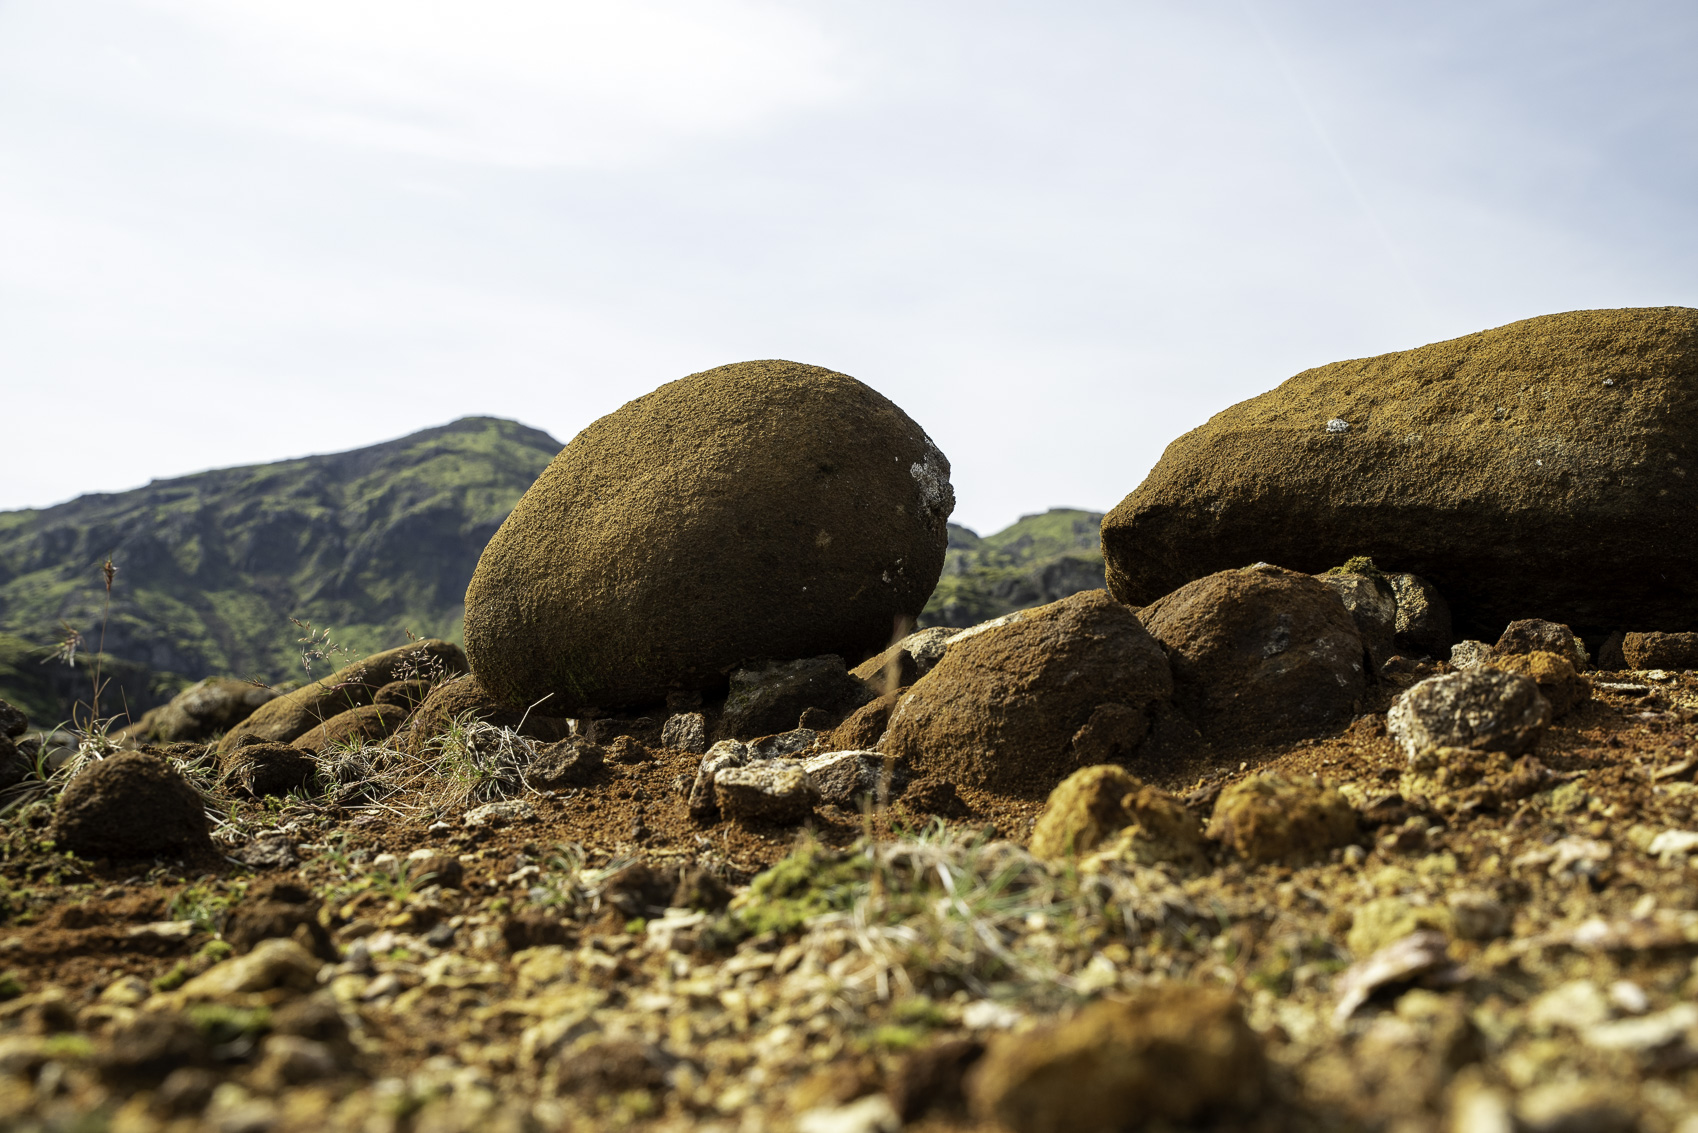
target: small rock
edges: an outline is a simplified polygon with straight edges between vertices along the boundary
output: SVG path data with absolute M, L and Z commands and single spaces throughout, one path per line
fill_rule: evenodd
M 1599 648 L 1596 660 L 1596 667 L 1601 670 L 1612 672 L 1625 670 L 1630 667 L 1626 661 L 1623 649 L 1625 634 L 1619 630 L 1611 633 Z
M 1449 662 L 1454 671 L 1467 671 L 1486 663 L 1491 657 L 1493 647 L 1484 642 L 1473 640 L 1464 640 L 1450 647 Z
M 1476 669 L 1433 677 L 1402 693 L 1387 714 L 1387 731 L 1410 759 L 1430 747 L 1459 747 L 1518 754 L 1536 745 L 1551 720 L 1551 707 L 1530 677 L 1485 669 Z
M 463 824 L 470 828 L 490 827 L 497 828 L 532 820 L 537 816 L 534 807 L 525 800 L 515 799 L 492 802 L 467 811 L 463 817 Z
M 1168 983 L 1140 989 L 1129 1001 L 1097 1001 L 1069 1020 L 1016 1035 L 999 1035 L 969 1075 L 967 1091 L 975 1114 L 996 1121 L 1017 1133 L 1068 1133 L 1123 1128 L 1132 1120 L 1189 1122 L 1207 1113 L 1250 1113 L 1261 1103 L 1267 1071 L 1260 1040 L 1247 1024 L 1232 992 Z
M 15 740 L 24 735 L 28 727 L 28 716 L 22 710 L 0 698 L 0 735 L 8 739 Z
M 691 711 L 676 714 L 667 719 L 662 728 L 661 743 L 665 748 L 697 754 L 705 753 L 707 733 L 706 718 L 701 712 Z
M 723 769 L 742 766 L 749 762 L 748 746 L 737 740 L 724 740 L 712 746 L 704 755 L 688 794 L 688 811 L 692 818 L 699 821 L 708 820 L 718 813 L 719 805 L 714 784 L 716 774 Z
M 630 735 L 620 735 L 611 740 L 604 749 L 606 759 L 610 762 L 623 765 L 630 765 L 648 761 L 651 757 L 646 747 Z
M 320 903 L 308 889 L 291 881 L 279 881 L 256 886 L 232 909 L 223 936 L 237 951 L 244 952 L 256 947 L 263 941 L 286 938 L 293 940 L 323 961 L 337 960 L 337 952 L 318 916 Z
M 1114 858 L 1128 857 L 1143 864 L 1165 863 L 1190 866 L 1202 859 L 1203 835 L 1196 817 L 1168 792 L 1152 787 L 1114 765 L 1084 768 L 1066 779 L 1051 795 L 1037 821 L 1029 849 L 1040 860 L 1056 861 L 1075 856 L 1081 857 L 1121 838 L 1127 845 L 1114 847 Z
M 32 776 L 33 770 L 30 760 L 18 750 L 11 738 L 0 735 L 0 791 L 24 781 Z
M 1487 941 L 1508 935 L 1513 921 L 1513 915 L 1508 907 L 1489 894 L 1474 890 L 1462 890 L 1450 894 L 1446 899 L 1457 935 L 1466 940 Z
M 1593 980 L 1577 979 L 1563 983 L 1536 997 L 1528 1006 L 1527 1023 L 1535 1032 L 1547 1034 L 1558 1029 L 1583 1030 L 1608 1021 L 1612 1014 L 1606 994 Z
M 1698 1004 L 1682 1003 L 1663 1011 L 1634 1018 L 1608 1022 L 1600 1021 L 1582 1029 L 1582 1040 L 1595 1049 L 1644 1053 L 1685 1041 L 1689 1031 L 1698 1026 Z
M 1621 652 L 1627 668 L 1635 670 L 1687 670 L 1698 668 L 1698 633 L 1650 633 L 1626 633 L 1621 644 Z
M 882 1094 L 872 1094 L 842 1106 L 814 1108 L 801 1113 L 796 1120 L 796 1133 L 898 1133 L 903 1123 L 890 1099 Z
M 237 995 L 281 989 L 298 992 L 310 992 L 316 987 L 317 975 L 321 965 L 304 947 L 292 939 L 267 939 L 256 944 L 250 952 L 225 960 L 190 980 L 173 994 L 183 1002 L 224 999 Z
M 406 864 L 408 877 L 422 884 L 434 884 L 446 889 L 461 889 L 464 883 L 464 866 L 457 856 L 428 849 L 419 849 L 409 854 Z
M 1448 604 L 1436 587 L 1421 577 L 1407 573 L 1393 573 L 1385 575 L 1396 597 L 1397 607 L 1394 647 L 1400 651 L 1435 658 L 1446 658 L 1451 646 L 1452 618 Z
M 261 832 L 245 845 L 234 850 L 230 856 L 255 869 L 276 869 L 294 866 L 300 862 L 294 838 L 280 831 L 273 830 Z
M 1538 619 L 1523 619 L 1509 623 L 1493 648 L 1494 655 L 1501 656 L 1539 652 L 1552 653 L 1567 659 L 1578 672 L 1590 667 L 1590 661 L 1583 644 L 1567 625 Z
M 1446 932 L 1454 928 L 1451 911 L 1443 906 L 1417 905 L 1399 896 L 1385 896 L 1367 900 L 1354 909 L 1350 929 L 1346 936 L 1345 945 L 1354 956 L 1366 957 L 1417 932 L 1426 930 Z
M 730 681 L 730 691 L 719 724 L 721 734 L 728 737 L 760 736 L 794 728 L 803 711 L 813 706 L 835 713 L 849 712 L 874 696 L 862 682 L 849 675 L 840 656 L 827 655 L 733 672 Z
M 819 793 L 822 802 L 850 809 L 857 807 L 863 799 L 886 800 L 900 794 L 907 778 L 897 761 L 875 751 L 834 751 L 804 758 L 800 763 Z
M 282 796 L 313 783 L 318 761 L 305 748 L 282 743 L 254 742 L 235 748 L 221 759 L 227 786 L 250 797 Z
M 743 766 L 723 768 L 714 774 L 713 784 L 720 811 L 728 818 L 782 823 L 799 821 L 808 815 L 819 800 L 819 795 L 801 764 L 788 760 L 775 759 L 753 762 Z
M 1522 1093 L 1517 1100 L 1516 1111 L 1522 1133 L 1628 1133 L 1636 1123 L 1630 1110 L 1624 1106 L 1611 1089 L 1599 1083 L 1589 1081 L 1563 1080 L 1535 1086 Z
M 966 1073 L 983 1055 L 985 1048 L 983 1043 L 973 1039 L 948 1039 L 908 1053 L 891 1076 L 888 1091 L 890 1101 L 903 1122 L 913 1122 L 933 1110 L 955 1110 L 965 1103 L 963 1088 Z
M 1375 568 L 1370 559 L 1353 559 L 1343 567 L 1316 576 L 1318 580 L 1333 590 L 1350 614 L 1355 623 L 1374 669 L 1378 670 L 1395 652 L 1394 637 L 1397 628 L 1399 607 L 1396 593 L 1387 577 Z
M 970 817 L 971 809 L 960 796 L 954 784 L 942 778 L 926 776 L 914 780 L 904 793 L 901 800 L 903 808 L 914 814 L 960 819 Z
M 1338 998 L 1333 1017 L 1335 1024 L 1342 1025 L 1380 989 L 1419 980 L 1435 980 L 1441 984 L 1455 980 L 1456 966 L 1449 960 L 1447 939 L 1444 933 L 1432 930 L 1422 930 L 1411 934 L 1380 949 L 1351 967 L 1338 980 L 1335 989 Z
M 765 736 L 750 741 L 746 746 L 750 761 L 785 758 L 797 755 L 814 746 L 818 740 L 818 731 L 807 728 L 797 728 L 786 732 Z
M 540 751 L 525 772 L 525 779 L 532 787 L 548 790 L 585 786 L 592 782 L 603 765 L 603 750 L 597 745 L 583 738 L 570 738 L 547 746 Z
M 334 1077 L 341 1071 L 341 1064 L 335 1052 L 326 1044 L 296 1035 L 271 1034 L 264 1039 L 261 1062 L 255 1072 L 255 1082 L 263 1089 L 273 1091 Z
M 1514 673 L 1533 679 L 1551 707 L 1553 719 L 1560 718 L 1591 699 L 1592 687 L 1589 679 L 1579 674 L 1568 658 L 1551 652 L 1536 650 L 1531 652 L 1508 654 L 1496 653 L 1487 664 L 1496 671 Z
M 56 846 L 85 858 L 137 859 L 211 849 L 204 799 L 163 757 L 143 752 L 123 752 L 104 759 L 90 761 L 67 785 L 56 803 L 51 830 Z
M 1337 789 L 1310 778 L 1260 774 L 1240 781 L 1222 791 L 1215 804 L 1206 837 L 1223 843 L 1251 862 L 1302 861 L 1311 859 L 1354 841 L 1359 833 L 1357 815 Z

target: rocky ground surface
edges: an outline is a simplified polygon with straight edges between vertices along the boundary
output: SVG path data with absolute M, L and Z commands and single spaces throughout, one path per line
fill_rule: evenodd
M 690 807 L 704 746 L 687 726 L 656 727 L 570 748 L 584 762 L 574 786 L 539 788 L 523 772 L 559 748 L 491 724 L 456 729 L 415 753 L 357 742 L 321 751 L 314 780 L 280 795 L 243 793 L 206 744 L 149 748 L 203 796 L 211 840 L 188 853 L 102 858 L 65 852 L 61 775 L 12 788 L 0 840 L 0 1127 L 24 1130 L 345 1130 L 712 1129 L 857 1133 L 876 1130 L 1327 1129 L 1693 1133 L 1698 1124 L 1698 902 L 1689 855 L 1698 850 L 1698 672 L 1667 670 L 1565 672 L 1541 685 L 1567 712 L 1494 752 L 1430 744 L 1412 755 L 1395 711 L 1397 658 L 1348 723 L 1321 737 L 1268 745 L 1237 734 L 1186 761 L 1086 768 L 1044 799 L 925 783 L 764 819 L 730 817 L 733 779 L 721 779 L 719 816 Z M 145 830 L 171 817 L 164 795 L 130 816 Z M 87 744 L 80 759 L 136 760 Z

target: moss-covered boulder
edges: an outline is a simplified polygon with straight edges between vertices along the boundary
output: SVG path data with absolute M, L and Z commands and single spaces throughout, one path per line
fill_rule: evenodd
M 466 672 L 465 656 L 457 646 L 442 640 L 426 639 L 376 654 L 347 665 L 333 674 L 264 704 L 224 736 L 220 743 L 221 756 L 253 740 L 287 744 L 345 711 L 372 704 L 380 691 L 396 679 L 413 679 L 420 673 L 443 672 L 453 675 Z
M 755 361 L 723 366 L 670 383 L 588 426 L 556 457 L 487 546 L 466 594 L 467 653 L 484 688 L 510 706 L 526 706 L 548 695 L 552 712 L 659 702 L 671 691 L 723 687 L 732 669 L 833 653 L 855 663 L 887 645 L 895 626 L 917 616 L 939 578 L 953 498 L 947 461 L 921 428 L 889 400 L 848 375 L 787 361 Z
M 294 747 L 315 754 L 320 754 L 331 748 L 377 743 L 387 738 L 401 728 L 410 715 L 408 709 L 392 704 L 378 704 L 374 703 L 341 713 L 312 728 L 291 742 Z
M 278 691 L 263 685 L 227 677 L 209 677 L 190 686 L 166 704 L 150 710 L 137 723 L 123 729 L 122 734 L 140 743 L 200 742 L 207 740 L 241 723 L 260 707 L 281 695 Z
M 1368 555 L 1387 571 L 1412 571 L 1435 584 L 1450 602 L 1459 635 L 1491 641 L 1512 618 L 1537 617 L 1566 623 L 1587 634 L 1640 624 L 1672 631 L 1698 630 L 1698 592 L 1666 581 L 1684 577 L 1698 552 L 1698 469 L 1698 309 L 1666 307 L 1572 312 L 1545 316 L 1402 352 L 1335 363 L 1299 374 L 1268 393 L 1231 407 L 1172 443 L 1147 479 L 1105 518 L 1102 529 L 1108 588 L 1124 601 L 1140 606 L 1198 577 L 1260 559 L 1315 573 L 1351 555 Z
M 1173 688 L 1166 657 L 1132 612 L 1101 590 L 1087 591 L 1026 613 L 1020 620 L 971 636 L 959 635 L 935 667 L 902 697 L 890 719 L 882 750 L 909 763 L 919 775 L 1041 798 L 1080 766 L 1135 758 L 1149 731 L 1153 706 L 1166 702 Z

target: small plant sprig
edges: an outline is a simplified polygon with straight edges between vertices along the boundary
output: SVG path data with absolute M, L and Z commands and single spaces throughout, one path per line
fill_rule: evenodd
M 349 653 L 345 646 L 332 641 L 330 629 L 316 630 L 310 621 L 290 617 L 290 621 L 306 635 L 297 639 L 302 648 L 300 653 L 301 661 L 310 681 L 313 665 L 315 661 L 331 661 L 336 655 Z

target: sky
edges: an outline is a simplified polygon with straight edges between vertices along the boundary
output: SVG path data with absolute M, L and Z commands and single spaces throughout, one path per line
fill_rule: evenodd
M 867 381 L 921 423 L 952 461 L 958 521 L 985 533 L 1053 505 L 1108 510 L 1139 483 L 1171 439 L 1310 366 L 1403 349 L 1558 310 L 1698 302 L 1698 6 L 1682 2 L 1187 0 L 1183 3 L 669 0 L 0 0 L 0 509 L 40 506 L 187 472 L 360 447 L 476 413 L 515 418 L 565 439 L 660 383 L 731 361 L 780 357 L 826 366 Z

